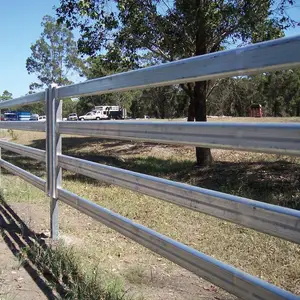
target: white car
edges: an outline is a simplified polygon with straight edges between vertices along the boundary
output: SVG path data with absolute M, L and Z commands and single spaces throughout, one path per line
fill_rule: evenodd
M 39 115 L 37 114 L 32 114 L 30 117 L 30 121 L 38 121 Z
M 67 120 L 70 121 L 77 121 L 78 119 L 77 114 L 75 113 L 71 113 L 70 115 L 69 113 Z
M 87 114 L 81 116 L 80 115 L 78 119 L 82 121 L 87 120 L 96 120 L 107 119 L 108 117 L 108 112 L 106 111 L 97 110 L 93 110 L 93 111 L 87 113 Z

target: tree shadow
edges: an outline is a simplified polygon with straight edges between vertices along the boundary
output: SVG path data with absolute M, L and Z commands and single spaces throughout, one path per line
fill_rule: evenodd
M 225 161 L 215 161 L 213 165 L 209 167 L 201 169 L 195 168 L 194 163 L 190 160 L 163 159 L 156 157 L 144 155 L 131 156 L 134 154 L 146 154 L 157 144 L 149 143 L 141 143 L 93 138 L 79 137 L 67 137 L 63 139 L 63 153 L 75 157 L 91 161 L 137 172 L 187 183 L 197 186 L 223 192 L 296 209 L 300 209 L 300 165 L 283 160 L 273 161 L 260 160 L 256 161 L 229 162 Z M 66 171 L 64 178 L 68 180 L 78 180 L 84 183 L 91 183 L 99 185 L 99 181 L 88 178 L 79 174 L 74 174 Z M 29 165 L 23 159 L 15 162 L 33 170 L 35 173 L 45 174 L 40 169 L 42 165 L 31 160 Z M 30 146 L 43 149 L 45 143 L 44 140 L 35 140 Z M 180 148 L 183 146 L 178 146 L 160 145 L 163 151 L 169 147 L 176 148 Z M 101 152 L 97 151 L 97 145 L 101 145 Z M 88 151 L 79 151 L 88 146 Z
M 277 161 L 266 161 L 244 162 L 228 162 L 216 161 L 211 167 L 203 169 L 193 169 L 188 172 L 183 171 L 176 174 L 174 180 L 188 182 L 193 185 L 232 194 L 264 202 L 300 210 L 300 165 L 282 160 Z
M 2 152 L 2 158 L 7 161 L 39 177 L 42 177 L 46 175 L 46 164 L 43 162 L 38 161 L 12 152 L 6 150 Z M 4 173 L 9 173 L 4 168 L 3 170 Z
M 4 200 L 1 194 L 0 205 L 0 231 L 3 239 L 16 258 L 20 260 L 24 268 L 40 289 L 48 299 L 58 299 L 57 295 L 63 298 L 67 295 L 67 291 L 65 288 L 53 274 L 52 269 L 47 269 L 40 264 L 36 256 L 30 250 L 34 248 L 44 252 L 51 251 L 45 242 L 45 235 L 36 233 L 30 230 L 22 220 Z M 21 260 L 25 252 L 28 259 L 23 261 Z
M 253 162 L 229 162 L 217 161 L 211 166 L 203 169 L 195 167 L 192 161 L 178 161 L 170 159 L 162 159 L 154 157 L 140 157 L 123 159 L 107 156 L 100 156 L 95 153 L 90 152 L 87 156 L 86 154 L 79 155 L 75 153 L 74 156 L 91 161 L 137 172 L 186 183 L 196 186 L 249 198 L 260 201 L 292 208 L 296 209 L 300 209 L 300 165 L 282 160 L 274 162 L 261 161 Z M 65 178 L 69 180 L 80 180 L 83 182 L 88 182 L 85 176 L 80 175 L 68 174 Z

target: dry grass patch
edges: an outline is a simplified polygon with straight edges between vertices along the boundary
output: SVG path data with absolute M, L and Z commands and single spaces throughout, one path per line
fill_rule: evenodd
M 202 214 L 198 213 L 137 193 L 90 179 L 64 170 L 64 187 L 77 194 L 186 244 L 205 253 L 288 290 L 300 295 L 300 247 L 292 243 Z M 218 150 L 212 150 L 215 162 L 213 166 L 203 169 L 194 169 L 194 149 L 190 147 L 178 147 L 145 143 L 126 142 L 82 137 L 64 137 L 63 142 L 63 153 L 101 163 L 195 185 L 293 208 L 300 209 L 300 160 L 296 158 L 265 154 Z M 155 299 L 154 290 L 165 299 L 173 299 L 175 294 L 168 296 L 165 291 L 169 286 L 180 299 L 189 298 L 197 298 L 198 292 L 205 293 L 205 289 L 201 289 L 202 284 L 196 277 L 100 224 L 62 204 L 61 221 L 62 233 L 83 241 L 75 246 L 81 254 L 82 261 L 87 265 L 98 263 L 108 272 L 123 277 L 127 285 L 142 294 L 148 299 Z M 43 199 L 18 181 L 10 182 L 6 188 L 6 195 L 11 199 L 26 199 L 31 202 L 38 198 Z M 8 159 L 41 176 L 45 175 L 42 170 L 42 166 L 30 160 L 18 159 L 13 155 L 6 154 Z M 18 142 L 43 149 L 45 144 L 40 133 L 35 134 L 19 137 Z M 282 119 L 274 121 L 298 122 L 300 118 Z M 234 121 L 259 121 L 247 119 L 234 119 Z M 185 294 L 180 289 L 186 290 L 187 286 L 191 294 Z M 225 299 L 230 299 L 228 295 L 222 294 Z M 88 249 L 81 245 L 89 245 Z M 24 194 L 21 198 L 21 189 Z M 273 121 L 266 118 L 265 121 Z

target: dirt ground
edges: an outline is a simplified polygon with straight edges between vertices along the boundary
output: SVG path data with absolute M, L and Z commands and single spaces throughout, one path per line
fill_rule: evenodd
M 17 221 L 16 215 L 12 214 L 5 206 L 1 204 L 0 221 L 1 232 L 0 245 L 0 260 L 1 264 L 0 269 L 0 300 L 4 299 L 8 300 L 13 299 L 17 300 L 46 299 L 51 295 L 51 289 L 48 288 L 34 267 L 29 265 L 23 266 L 19 258 L 22 252 L 22 249 L 26 243 L 26 235 L 22 234 L 23 229 Z
M 299 295 L 299 275 L 300 247 L 209 216 L 187 211 L 162 201 L 64 171 L 64 183 L 63 187 L 98 204 L 192 247 L 202 252 Z M 122 142 L 118 141 L 101 141 L 91 138 L 66 136 L 63 141 L 64 154 L 169 179 L 288 207 L 300 209 L 300 195 L 299 186 L 300 172 L 299 163 L 296 159 L 269 155 L 217 150 L 212 150 L 215 162 L 211 168 L 199 169 L 193 167 L 194 149 L 187 147 L 160 146 L 152 144 Z M 113 276 L 122 280 L 129 299 L 138 300 L 170 299 L 231 300 L 236 298 L 178 266 L 153 253 L 64 204 L 60 204 L 60 236 L 67 244 L 78 252 L 83 267 L 97 265 L 105 276 Z M 53 292 L 53 282 L 41 275 L 34 263 L 29 265 L 35 272 L 36 283 L 27 276 L 28 264 L 23 268 L 17 258 L 23 255 L 19 241 L 28 245 L 34 240 L 38 243 L 48 241 L 49 231 L 49 200 L 39 191 L 15 176 L 5 174 L 4 194 L 8 202 L 1 205 L 0 213 L 2 238 L 0 237 L 1 252 L 0 299 L 61 299 L 60 295 Z M 40 177 L 45 177 L 44 165 L 4 152 L 2 157 Z M 38 133 L 24 135 L 16 131 L 17 140 L 15 142 L 43 149 L 45 145 L 42 134 Z M 20 289 L 28 289 L 32 294 L 18 293 L 18 283 L 12 275 L 23 278 L 25 284 Z M 8 222 L 6 210 L 14 219 Z M 5 268 L 2 262 L 4 257 L 11 257 L 5 261 Z
M 24 268 L 20 267 L 18 262 L 16 258 L 10 250 L 2 238 L 0 241 L 0 259 L 1 263 L 0 272 L 0 299 L 14 299 L 19 300 L 24 299 L 28 300 L 33 299 L 47 299 L 42 291 L 31 277 Z
M 60 299 L 61 297 L 55 294 L 51 288 L 51 282 L 42 276 L 35 265 L 30 265 L 22 266 L 18 258 L 22 253 L 21 247 L 30 244 L 31 240 L 37 237 L 43 237 L 47 242 L 48 230 L 48 213 L 47 206 L 38 206 L 35 204 L 26 204 L 22 203 L 8 204 L 1 204 L 0 214 L 2 238 L 0 240 L 0 259 L 1 263 L 0 286 L 0 299 Z M 167 265 L 165 260 L 149 252 L 148 259 L 152 261 L 150 272 L 140 273 L 132 264 L 135 257 L 118 255 L 118 264 L 110 262 L 113 260 L 117 261 L 113 252 L 108 258 L 106 263 L 110 263 L 121 272 L 127 272 L 129 280 L 125 285 L 129 299 L 176 299 L 227 300 L 236 299 L 218 288 L 175 265 L 171 268 Z M 90 218 L 64 205 L 61 205 L 60 214 L 62 220 L 67 220 L 69 228 L 81 227 L 84 234 L 101 230 L 101 225 Z M 84 240 L 66 233 L 62 233 L 61 237 L 65 242 L 71 246 L 81 247 L 85 248 Z M 133 243 L 125 238 L 120 236 L 117 242 L 125 244 L 125 246 L 120 245 L 120 248 L 132 247 Z M 129 271 L 132 277 L 134 284 L 130 284 L 130 280 Z M 87 224 L 89 228 L 86 228 L 81 224 Z M 107 238 L 103 235 L 103 242 Z M 80 218 L 81 222 L 77 222 Z

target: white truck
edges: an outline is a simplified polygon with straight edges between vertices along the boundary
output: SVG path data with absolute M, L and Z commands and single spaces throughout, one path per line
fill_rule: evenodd
M 95 106 L 95 109 L 91 111 L 84 115 L 80 116 L 79 117 L 78 119 L 82 121 L 89 120 L 96 120 L 115 119 L 125 119 L 126 117 L 126 109 L 122 109 L 121 107 L 117 106 Z

